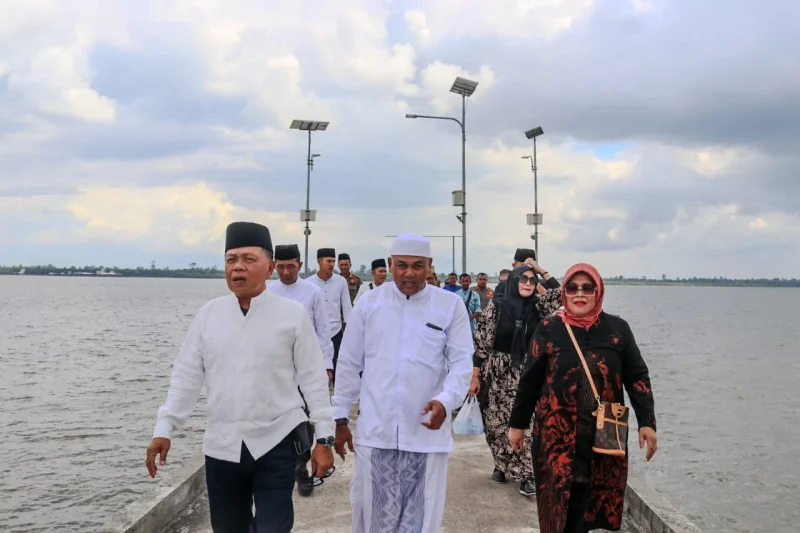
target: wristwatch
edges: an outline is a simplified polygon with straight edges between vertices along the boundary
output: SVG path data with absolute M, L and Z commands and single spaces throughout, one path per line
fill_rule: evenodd
M 316 442 L 318 444 L 329 448 L 333 448 L 335 443 L 335 440 L 333 436 L 328 436 L 328 437 L 317 439 Z

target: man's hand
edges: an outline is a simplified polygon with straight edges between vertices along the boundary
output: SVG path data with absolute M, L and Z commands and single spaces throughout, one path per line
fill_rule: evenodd
M 478 395 L 480 392 L 480 381 L 478 376 L 473 376 L 471 379 L 468 395 L 473 397 Z
M 323 478 L 327 476 L 331 469 L 334 463 L 334 458 L 332 450 L 326 446 L 317 443 L 313 450 L 311 458 L 311 464 L 313 475 L 318 478 Z
M 345 443 L 351 452 L 354 452 L 353 437 L 348 425 L 347 424 L 343 424 L 336 427 L 335 443 L 334 447 L 338 455 L 344 460 L 347 452 L 345 448 Z
M 509 442 L 513 451 L 517 451 L 517 452 L 522 450 L 525 431 L 526 430 L 514 428 L 509 428 L 508 435 Z
M 639 429 L 639 441 L 640 449 L 644 447 L 646 441 L 647 445 L 646 460 L 649 462 L 656 452 L 657 450 L 657 438 L 656 433 L 651 427 L 643 427 Z
M 333 382 L 334 374 L 332 369 L 328 369 L 327 371 L 327 375 L 329 380 L 329 387 Z
M 440 429 L 447 416 L 446 410 L 442 403 L 436 400 L 432 400 L 426 404 L 421 414 L 425 415 L 431 412 L 432 414 L 430 418 L 427 422 L 422 422 L 421 424 L 431 430 L 436 430 Z
M 165 465 L 168 452 L 171 446 L 171 440 L 164 438 L 158 437 L 153 439 L 147 449 L 146 456 L 146 466 L 151 478 L 155 477 L 157 470 L 155 459 L 158 454 L 159 457 L 159 463 L 161 467 Z

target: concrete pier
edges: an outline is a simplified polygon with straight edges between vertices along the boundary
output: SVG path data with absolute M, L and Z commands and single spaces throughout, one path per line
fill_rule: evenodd
M 447 503 L 443 533 L 483 532 L 526 533 L 538 531 L 535 499 L 522 496 L 519 492 L 519 485 L 511 482 L 504 485 L 493 484 L 490 479 L 493 463 L 483 436 L 471 437 L 457 437 L 457 450 L 450 456 Z M 335 474 L 330 478 L 308 498 L 300 497 L 295 490 L 295 525 L 293 533 L 349 533 L 351 520 L 349 497 L 349 483 L 352 476 L 353 458 L 349 455 L 344 463 L 337 457 Z M 208 517 L 207 501 L 204 493 L 164 533 L 211 533 Z
M 448 489 L 444 523 L 440 533 L 539 533 L 535 498 L 524 497 L 519 492 L 519 484 L 512 482 L 501 485 L 493 483 L 490 478 L 494 464 L 484 436 L 461 436 L 455 435 L 455 450 L 449 457 Z M 211 533 L 202 458 L 185 466 L 184 480 L 130 525 L 118 530 L 124 533 Z M 312 497 L 302 497 L 294 492 L 295 522 L 293 533 L 350 533 L 351 515 L 349 499 L 349 486 L 353 471 L 353 456 L 349 454 L 344 462 L 336 456 L 336 472 L 314 491 Z M 637 468 L 637 460 L 634 456 L 631 461 L 622 531 L 626 533 L 702 533 L 699 529 L 674 510 L 664 498 L 645 483 Z M 357 418 L 355 408 L 352 419 Z M 639 451 L 637 446 L 630 451 Z
M 526 498 L 519 493 L 519 484 L 511 482 L 499 486 L 490 480 L 493 463 L 483 436 L 469 437 L 456 436 L 456 451 L 450 456 L 447 501 L 444 524 L 441 533 L 538 533 L 535 498 Z M 343 463 L 337 456 L 337 472 L 330 478 L 326 479 L 324 485 L 316 489 L 310 498 L 301 497 L 295 492 L 295 526 L 293 531 L 297 533 L 349 533 L 351 520 L 349 497 L 349 483 L 352 476 L 353 457 L 349 456 Z M 207 496 L 202 492 L 163 533 L 212 533 L 208 518 Z M 637 531 L 626 524 L 622 531 L 633 533 Z

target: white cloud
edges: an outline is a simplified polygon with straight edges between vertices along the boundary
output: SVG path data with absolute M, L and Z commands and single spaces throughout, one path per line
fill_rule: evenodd
M 751 149 L 740 147 L 731 147 L 720 146 L 716 147 L 709 147 L 699 150 L 681 150 L 677 156 L 687 165 L 700 175 L 711 178 L 723 177 L 735 168 L 748 167 L 754 167 L 765 162 L 762 155 Z
M 446 64 L 439 61 L 435 61 L 422 70 L 420 74 L 420 82 L 423 93 L 436 113 L 446 113 L 458 108 L 458 117 L 460 118 L 461 103 L 459 98 L 449 92 L 456 77 L 462 77 L 479 82 L 478 87 L 473 95 L 469 97 L 469 102 L 480 102 L 491 89 L 495 80 L 494 73 L 489 65 L 482 65 L 478 72 L 471 73 L 456 65 Z
M 424 36 L 420 43 L 439 41 L 447 37 L 495 35 L 517 38 L 552 38 L 569 29 L 576 23 L 590 14 L 595 6 L 594 0 L 497 0 L 491 3 L 479 0 L 438 0 L 424 3 L 419 9 L 409 10 L 406 20 L 418 37 Z
M 77 57 L 68 50 L 61 48 L 50 48 L 37 55 L 29 64 L 27 70 L 10 72 L 8 76 L 8 89 L 10 93 L 18 95 L 22 102 L 34 108 L 50 113 L 67 115 L 90 122 L 113 122 L 115 115 L 115 106 L 111 100 L 100 95 L 90 88 L 87 75 L 80 72 L 81 68 L 76 63 Z
M 424 45 L 428 43 L 432 36 L 432 32 L 427 26 L 427 17 L 424 11 L 418 10 L 409 10 L 404 13 L 404 18 L 409 29 L 415 36 L 419 44 Z
M 314 138 L 314 150 L 323 153 L 313 176 L 312 206 L 320 210 L 310 246 L 326 243 L 350 247 L 368 258 L 385 252 L 385 235 L 406 230 L 440 234 L 461 233 L 448 193 L 460 187 L 460 133 L 454 124 L 423 124 L 403 119 L 405 113 L 460 116 L 460 98 L 448 91 L 455 76 L 464 76 L 480 83 L 467 108 L 467 177 L 470 268 L 495 271 L 516 246 L 531 243 L 524 215 L 533 211 L 533 181 L 529 164 L 530 145 L 520 135 L 519 118 L 540 120 L 548 134 L 538 142 L 540 212 L 544 213 L 541 248 L 560 267 L 591 254 L 611 270 L 654 268 L 639 253 L 681 264 L 675 254 L 704 254 L 712 241 L 715 251 L 781 242 L 797 251 L 798 220 L 790 201 L 793 188 L 774 193 L 798 167 L 795 156 L 775 157 L 765 146 L 725 137 L 678 144 L 656 124 L 640 124 L 643 134 L 614 137 L 628 145 L 611 157 L 599 157 L 579 143 L 598 142 L 591 127 L 575 132 L 574 115 L 582 125 L 602 117 L 603 134 L 611 136 L 627 110 L 652 112 L 643 93 L 621 105 L 606 95 L 641 89 L 649 73 L 620 70 L 620 65 L 636 65 L 636 47 L 599 49 L 596 43 L 623 35 L 647 46 L 647 19 L 659 6 L 646 0 L 631 0 L 626 16 L 608 15 L 603 4 L 587 0 L 380 2 L 361 0 L 340 4 L 243 0 L 189 0 L 129 2 L 92 0 L 79 3 L 33 0 L 0 4 L 0 134 L 4 169 L 0 190 L 0 217 L 31 221 L 31 232 L 43 242 L 117 243 L 138 247 L 217 253 L 226 223 L 243 217 L 267 222 L 281 240 L 303 240 L 297 210 L 304 199 L 306 137 L 287 129 L 291 118 L 332 120 L 331 130 Z M 660 109 L 680 110 L 686 95 L 662 81 L 658 89 Z M 682 128 L 714 135 L 706 115 Z M 436 241 L 437 262 L 449 265 L 450 242 Z M 114 76 L 129 71 L 152 77 L 114 85 Z M 598 73 L 573 57 L 604 56 Z M 93 56 L 99 49 L 112 57 L 104 63 Z M 133 63 L 114 63 L 115 53 Z M 174 81 L 166 74 L 184 68 Z M 14 235 L 0 231 L 6 244 Z M 702 255 L 711 263 L 719 254 Z M 597 87 L 584 82 L 597 77 Z
M 17 197 L 1 197 L 0 208 L 6 214 L 32 212 L 68 215 L 70 223 L 62 227 L 40 231 L 33 236 L 37 241 L 50 244 L 92 242 L 135 243 L 149 250 L 169 250 L 175 247 L 204 252 L 219 252 L 228 223 L 241 219 L 256 220 L 270 226 L 276 233 L 295 233 L 301 224 L 289 222 L 288 213 L 275 213 L 249 209 L 234 205 L 224 194 L 203 183 L 191 185 L 144 188 L 132 187 L 108 187 L 88 189 L 67 197 L 52 195 Z
M 87 66 L 87 53 L 94 44 L 101 42 L 126 43 L 122 14 L 101 1 L 89 0 L 73 6 L 54 1 L 42 0 L 21 1 L 13 0 L 0 4 L 0 56 L 6 60 L 0 74 L 7 76 L 7 88 L 17 107 L 71 117 L 90 122 L 109 123 L 115 119 L 115 103 L 93 90 L 90 85 L 92 75 Z

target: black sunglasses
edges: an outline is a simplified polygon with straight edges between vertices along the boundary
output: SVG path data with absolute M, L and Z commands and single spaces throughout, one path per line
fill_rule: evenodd
M 532 285 L 536 285 L 538 281 L 536 277 L 531 276 L 521 275 L 519 281 L 520 284 L 524 285 L 528 284 Z
M 568 296 L 575 296 L 580 291 L 587 296 L 591 296 L 595 294 L 597 287 L 592 283 L 587 283 L 582 285 L 578 285 L 575 283 L 568 283 L 565 287 L 565 291 Z
M 330 477 L 334 474 L 336 470 L 336 466 L 332 466 L 331 468 L 326 475 L 321 478 L 314 478 L 312 475 L 312 485 L 313 487 L 317 487 L 321 486 L 324 482 L 324 480 Z

